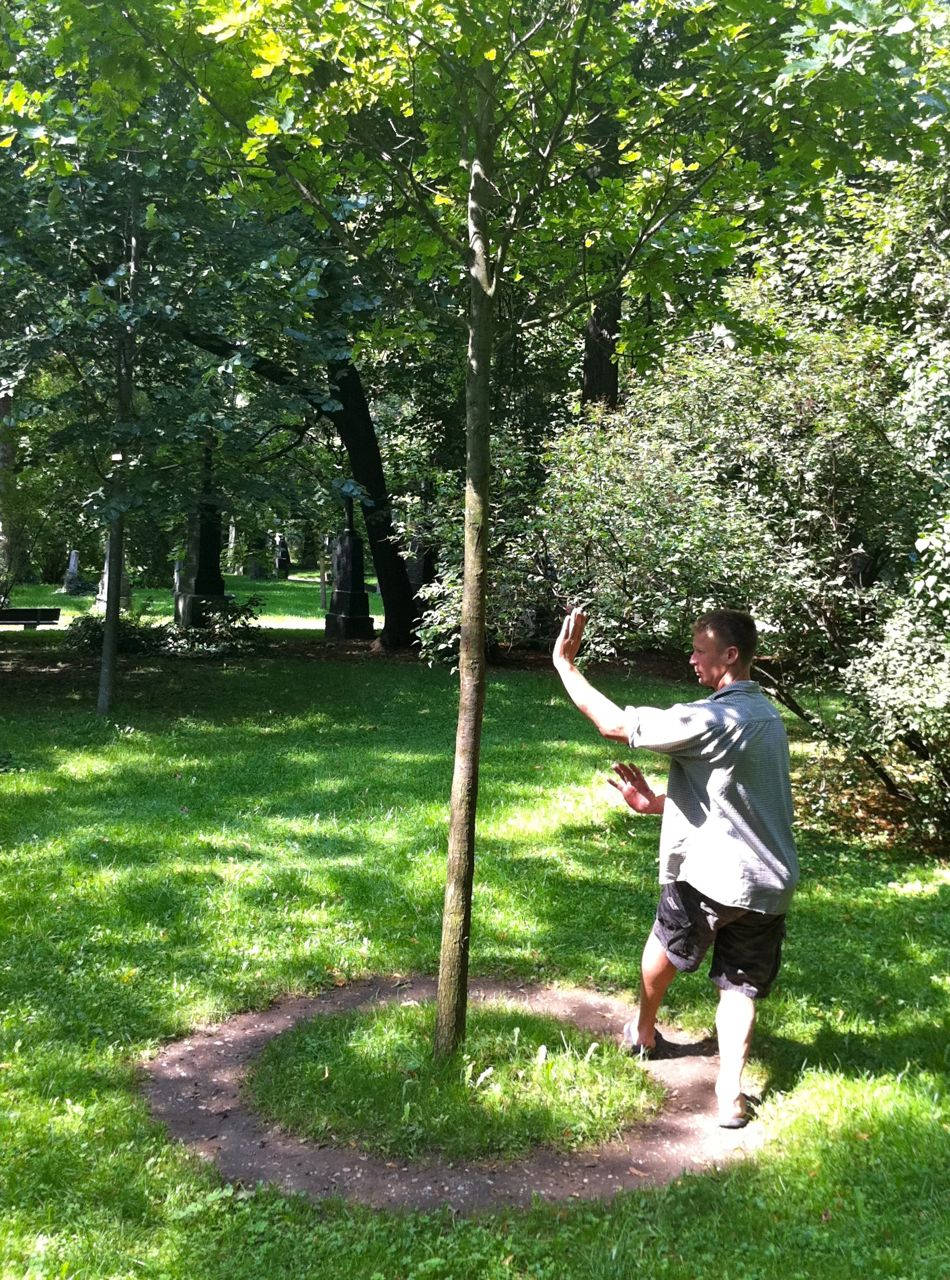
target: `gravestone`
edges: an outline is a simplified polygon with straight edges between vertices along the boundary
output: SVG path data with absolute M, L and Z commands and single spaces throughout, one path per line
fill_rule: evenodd
M 78 594 L 80 589 L 79 564 L 79 555 L 76 549 L 70 551 L 68 565 L 64 576 L 62 590 L 67 594 Z
M 221 552 L 221 518 L 219 510 L 211 502 L 201 502 L 191 529 L 187 556 L 184 562 L 176 561 L 175 621 L 180 629 L 200 629 L 208 625 L 208 611 L 219 609 L 234 597 L 226 593 L 220 566 Z
M 353 527 L 353 499 L 347 495 L 344 499 L 347 527 L 335 541 L 332 554 L 333 591 L 325 623 L 327 637 L 331 639 L 371 639 L 374 633 L 374 622 L 369 610 L 368 594 L 366 590 L 362 540 Z
M 71 550 L 69 556 L 68 565 L 64 577 L 62 587 L 58 589 L 57 594 L 78 595 L 88 594 L 97 589 L 96 585 L 81 577 L 79 567 L 79 550 Z
M 278 580 L 286 580 L 289 576 L 291 569 L 291 559 L 288 545 L 283 534 L 277 534 L 274 559 L 276 576 Z
M 94 612 L 105 614 L 109 581 L 109 557 L 107 540 L 106 552 L 104 566 L 99 582 L 94 605 Z M 131 591 L 125 563 L 123 559 L 120 588 L 120 609 L 129 610 L 131 606 Z

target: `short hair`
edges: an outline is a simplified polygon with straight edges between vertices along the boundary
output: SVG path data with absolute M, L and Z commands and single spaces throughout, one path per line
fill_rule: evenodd
M 757 639 L 757 630 L 753 618 L 747 613 L 732 609 L 723 608 L 709 611 L 699 618 L 694 625 L 694 632 L 709 630 L 723 646 L 735 646 L 738 650 L 740 660 L 745 665 L 751 663 L 755 651 Z

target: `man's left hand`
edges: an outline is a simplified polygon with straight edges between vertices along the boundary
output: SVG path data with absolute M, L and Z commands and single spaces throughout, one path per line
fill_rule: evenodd
M 640 814 L 662 814 L 666 797 L 662 794 L 658 796 L 652 791 L 643 774 L 636 766 L 625 763 L 616 763 L 612 766 L 617 778 L 608 778 L 608 782 L 619 791 L 630 808 Z

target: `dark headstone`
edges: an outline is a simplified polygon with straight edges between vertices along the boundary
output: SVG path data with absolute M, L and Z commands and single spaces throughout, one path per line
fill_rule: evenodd
M 366 590 L 362 540 L 353 528 L 352 499 L 346 500 L 347 514 L 347 528 L 335 541 L 332 554 L 333 581 L 334 587 L 325 623 L 327 637 L 333 639 L 371 639 L 374 632 L 374 622 L 369 610 L 368 594 Z
M 283 534 L 277 534 L 274 559 L 276 577 L 280 580 L 286 580 L 289 576 L 291 569 L 291 559 L 288 545 Z
M 201 502 L 190 530 L 187 555 L 184 561 L 176 561 L 175 574 L 175 622 L 180 629 L 199 629 L 207 625 L 206 610 L 219 608 L 231 598 L 226 592 L 220 567 L 221 551 L 221 519 L 219 510 L 211 502 Z

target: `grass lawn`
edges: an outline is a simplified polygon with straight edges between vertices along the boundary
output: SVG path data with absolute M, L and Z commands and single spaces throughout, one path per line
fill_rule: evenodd
M 227 663 L 166 659 L 123 665 L 113 720 L 93 717 L 95 670 L 60 658 L 60 634 L 1 632 L 0 644 L 0 1276 L 5 1280 L 269 1280 L 343 1277 L 358 1280 L 662 1277 L 670 1280 L 884 1276 L 939 1280 L 949 1255 L 950 1111 L 947 1107 L 950 884 L 945 868 L 827 832 L 801 796 L 803 886 L 791 913 L 783 979 L 761 1012 L 753 1065 L 768 1093 L 761 1120 L 770 1141 L 753 1162 L 684 1178 L 664 1190 L 628 1193 L 607 1206 L 565 1204 L 456 1223 L 448 1214 L 395 1216 L 228 1186 L 152 1124 L 136 1090 L 136 1058 L 201 1023 L 362 974 L 436 970 L 456 689 L 450 675 L 401 661 L 340 662 L 275 656 Z M 632 992 L 655 900 L 657 825 L 611 806 L 603 776 L 613 755 L 567 703 L 547 671 L 494 671 L 487 701 L 471 972 Z M 665 1016 L 687 1029 L 709 1029 L 714 1005 L 710 985 L 698 974 L 673 984 Z M 697 690 L 658 681 L 608 679 L 603 686 L 619 701 L 670 703 Z M 794 739 L 796 768 L 809 765 L 811 744 Z M 660 761 L 640 756 L 649 777 L 662 779 Z
M 237 575 L 224 575 L 226 588 L 240 604 L 253 595 L 263 599 L 259 609 L 262 624 L 269 628 L 322 629 L 325 612 L 321 605 L 320 581 L 318 573 L 300 573 L 285 581 L 269 580 L 257 581 Z M 65 627 L 73 618 L 89 612 L 95 603 L 95 595 L 69 596 L 58 593 L 56 587 L 48 584 L 17 586 L 11 593 L 10 606 L 19 608 L 57 607 L 61 609 L 60 627 Z M 174 617 L 174 597 L 171 589 L 136 587 L 132 595 L 133 610 L 148 618 L 166 620 Z M 381 598 L 375 591 L 375 581 L 368 582 L 370 612 L 378 619 L 377 632 L 381 627 L 383 614 Z

